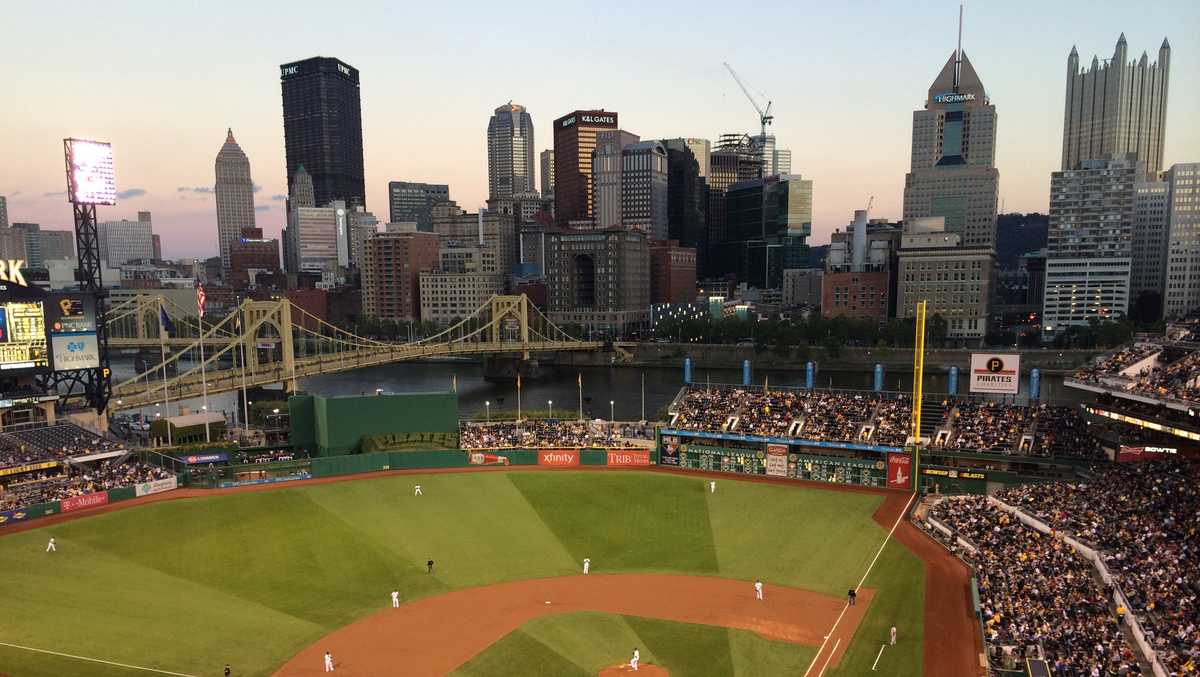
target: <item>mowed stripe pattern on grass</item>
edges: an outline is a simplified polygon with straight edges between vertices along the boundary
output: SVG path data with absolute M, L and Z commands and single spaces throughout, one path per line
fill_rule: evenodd
M 596 675 L 599 670 L 628 660 L 634 647 L 639 648 L 643 662 L 669 667 L 672 676 L 783 675 L 801 672 L 815 648 L 764 639 L 748 631 L 624 615 L 583 612 L 532 620 L 454 672 L 457 677 L 515 677 L 527 675 Z
M 515 472 L 400 476 L 152 504 L 0 538 L 0 560 L 6 564 L 0 587 L 7 613 L 0 615 L 0 633 L 15 643 L 174 671 L 210 674 L 229 661 L 240 675 L 266 674 L 311 641 L 388 603 L 391 588 L 409 600 L 467 586 L 575 573 L 586 555 L 597 571 L 664 571 L 767 580 L 810 589 L 834 593 L 861 572 L 883 532 L 869 519 L 878 497 L 725 481 L 711 497 L 702 479 L 653 473 Z M 42 658 L 1 652 L 0 672 L 41 675 Z M 101 669 L 81 664 L 72 675 L 107 675 Z M 59 553 L 43 553 L 49 534 L 58 537 Z M 433 575 L 426 574 L 424 562 L 431 557 L 438 563 Z M 423 484 L 425 496 L 412 497 L 412 484 Z

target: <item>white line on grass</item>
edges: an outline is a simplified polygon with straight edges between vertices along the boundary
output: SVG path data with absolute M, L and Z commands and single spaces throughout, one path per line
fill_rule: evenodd
M 893 534 L 901 520 L 908 513 L 909 507 L 917 493 L 913 493 L 896 519 L 855 589 L 856 593 L 861 588 Z M 839 614 L 829 632 L 825 635 L 822 643 L 805 673 L 804 677 L 808 676 L 819 658 L 826 644 L 840 623 L 848 606 L 848 603 Z M 821 672 L 824 673 L 824 667 Z
M 830 653 L 827 657 L 826 661 L 821 670 L 818 676 L 819 677 L 823 676 L 832 658 L 836 652 L 837 648 L 840 643 L 840 638 L 838 638 L 832 648 Z
M 23 650 L 33 652 L 52 655 L 120 667 L 135 670 L 139 670 L 177 677 L 196 677 L 193 675 L 145 667 L 132 665 L 100 659 L 81 656 L 13 644 L 4 642 L 0 642 L 0 646 L 4 646 Z
M 882 643 L 879 652 L 872 667 L 872 671 L 875 671 L 883 651 L 886 645 Z

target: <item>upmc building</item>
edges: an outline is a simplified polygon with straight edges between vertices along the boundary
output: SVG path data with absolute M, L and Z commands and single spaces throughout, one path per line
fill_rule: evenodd
M 555 219 L 559 225 L 566 225 L 572 220 L 590 218 L 592 211 L 592 154 L 596 146 L 597 134 L 602 131 L 618 129 L 618 113 L 601 110 L 577 110 L 554 120 Z

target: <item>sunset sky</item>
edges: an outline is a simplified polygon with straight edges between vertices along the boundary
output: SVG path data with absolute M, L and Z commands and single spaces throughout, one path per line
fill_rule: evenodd
M 452 199 L 472 211 L 486 199 L 486 126 L 492 110 L 510 99 L 526 106 L 534 119 L 537 151 L 552 147 L 551 120 L 578 107 L 618 111 L 622 128 L 647 138 L 690 136 L 715 138 L 722 133 L 756 131 L 758 117 L 721 64 L 729 61 L 755 92 L 773 100 L 778 143 L 793 152 L 793 172 L 814 180 L 814 244 L 823 244 L 875 195 L 873 216 L 899 218 L 911 139 L 911 114 L 956 44 L 957 1 L 744 4 L 699 2 L 516 3 L 142 2 L 48 2 L 6 5 L 5 44 L 11 66 L 5 71 L 0 142 L 0 194 L 8 197 L 9 219 L 69 229 L 61 139 L 71 135 L 113 142 L 120 204 L 99 209 L 100 220 L 133 218 L 139 210 L 151 210 L 168 258 L 216 254 L 213 162 L 230 126 L 251 161 L 259 226 L 275 237 L 283 226 L 284 159 L 278 64 L 312 56 L 336 56 L 361 70 L 367 205 L 384 223 L 388 180 L 448 182 Z M 998 111 L 1000 190 L 1006 211 L 1046 211 L 1050 172 L 1059 168 L 1067 53 L 1077 44 L 1083 63 L 1109 57 L 1122 30 L 1134 59 L 1146 50 L 1152 62 L 1165 35 L 1172 44 L 1165 164 L 1200 160 L 1200 3 L 1190 0 L 1138 2 L 992 0 L 967 5 L 963 44 Z

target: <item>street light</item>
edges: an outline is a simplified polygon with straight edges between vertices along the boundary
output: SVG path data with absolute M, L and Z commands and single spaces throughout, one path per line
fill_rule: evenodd
M 277 415 L 280 413 L 280 409 L 278 408 L 274 408 L 272 413 Z
M 486 411 L 487 423 L 490 424 L 490 401 L 485 401 L 485 407 Z
M 376 387 L 375 392 L 376 396 L 380 396 L 384 390 L 380 387 Z
M 610 422 L 615 420 L 615 401 L 610 399 Z
M 553 407 L 552 409 L 553 402 L 552 400 L 548 400 L 548 406 L 549 410 L 548 414 L 548 418 L 553 418 Z

